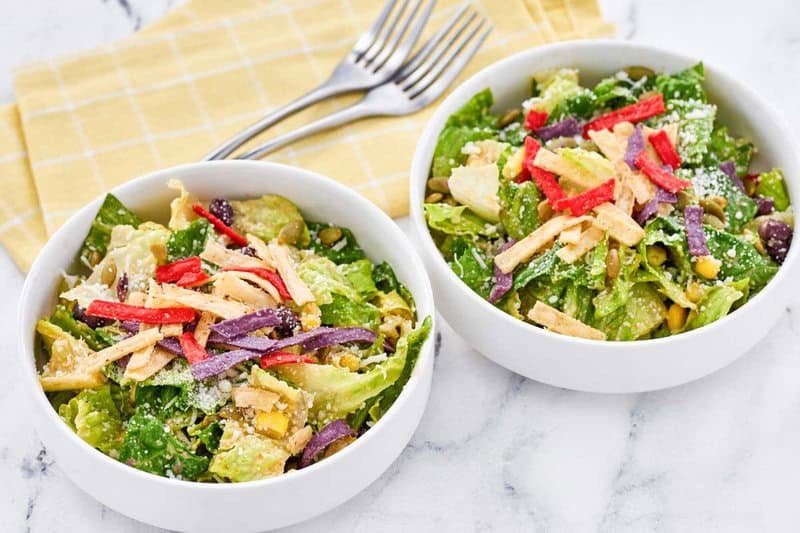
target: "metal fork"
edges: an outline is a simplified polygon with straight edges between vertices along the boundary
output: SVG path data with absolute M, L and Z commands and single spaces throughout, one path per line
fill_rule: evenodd
M 395 9 L 398 0 L 389 0 L 372 26 L 361 36 L 346 57 L 340 62 L 326 81 L 306 94 L 284 106 L 273 111 L 262 119 L 229 139 L 204 158 L 204 160 L 224 159 L 247 141 L 283 119 L 315 103 L 339 94 L 370 89 L 387 81 L 395 75 L 412 50 L 427 22 L 436 0 L 403 0 L 401 5 Z M 409 36 L 404 38 L 410 27 Z
M 310 135 L 367 117 L 405 115 L 418 111 L 439 97 L 452 83 L 478 50 L 492 29 L 484 18 L 466 3 L 450 18 L 418 52 L 402 67 L 391 81 L 370 90 L 359 102 L 265 143 L 241 155 L 237 159 L 255 159 Z

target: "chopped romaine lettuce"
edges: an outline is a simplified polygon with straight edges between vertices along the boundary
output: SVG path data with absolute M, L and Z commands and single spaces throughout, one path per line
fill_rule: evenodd
M 80 252 L 81 261 L 91 269 L 102 260 L 106 253 L 111 237 L 111 230 L 118 225 L 127 225 L 135 227 L 141 223 L 140 218 L 126 207 L 112 194 L 107 194 L 96 216 L 92 223 L 90 231 L 85 239 Z
M 234 420 L 227 420 L 224 429 L 219 445 L 219 452 L 214 455 L 208 468 L 210 472 L 234 482 L 250 481 L 272 477 L 283 473 L 285 464 L 290 455 L 287 450 L 272 439 L 257 433 L 248 433 L 240 423 Z
M 494 127 L 498 118 L 491 114 L 491 108 L 494 102 L 491 90 L 485 89 L 474 96 L 459 110 L 450 116 L 438 139 L 433 158 L 432 175 L 448 177 L 452 169 L 463 164 L 467 158 L 467 154 L 462 154 L 462 148 L 469 142 L 492 138 L 497 133 Z
M 677 149 L 684 164 L 693 166 L 702 164 L 708 151 L 716 115 L 716 106 L 697 100 L 671 100 L 666 105 L 668 113 L 658 124 L 662 126 L 677 119 L 679 124 L 678 133 L 678 144 Z
M 749 166 L 754 150 L 754 145 L 744 139 L 739 139 L 731 137 L 726 126 L 718 126 L 712 132 L 706 155 L 703 162 L 704 166 L 711 167 L 716 167 L 721 163 L 728 161 L 734 161 L 736 172 L 740 177 L 747 174 Z
M 597 108 L 604 108 L 615 109 L 636 103 L 644 92 L 651 90 L 654 84 L 654 80 L 645 76 L 637 80 L 633 80 L 623 71 L 614 75 L 603 79 L 593 88 L 593 95 L 595 98 L 595 104 Z
M 790 203 L 788 193 L 781 169 L 774 169 L 760 174 L 758 180 L 758 184 L 756 188 L 756 194 L 763 197 L 772 198 L 775 204 L 775 209 L 779 211 L 784 211 L 788 208 Z
M 424 206 L 426 221 L 430 227 L 449 235 L 477 235 L 492 236 L 497 234 L 496 226 L 487 221 L 464 206 L 455 207 L 442 203 L 431 203 Z
M 91 350 L 98 351 L 115 343 L 115 337 L 103 328 L 93 329 L 86 324 L 75 319 L 70 311 L 63 305 L 57 305 L 55 310 L 49 321 L 77 339 L 84 340 Z
M 627 341 L 640 339 L 646 336 L 658 327 L 664 320 L 666 316 L 666 308 L 659 294 L 647 283 L 636 283 L 630 290 L 629 295 L 623 306 L 617 309 L 612 313 L 595 322 L 593 326 L 605 332 L 610 340 Z
M 709 226 L 703 227 L 710 254 L 722 262 L 719 277 L 723 279 L 730 278 L 737 281 L 749 279 L 751 291 L 757 292 L 769 282 L 779 269 L 778 265 L 767 256 L 760 254 L 752 244 L 730 233 L 713 228 Z
M 675 74 L 659 74 L 656 78 L 655 83 L 655 87 L 657 91 L 663 94 L 664 100 L 668 102 L 674 100 L 707 102 L 707 97 L 702 84 L 704 77 L 704 70 L 702 62 L 686 69 Z
M 571 163 L 579 167 L 597 178 L 598 182 L 607 180 L 615 176 L 615 171 L 612 163 L 601 154 L 580 148 L 563 148 L 558 151 L 559 155 Z
M 727 174 L 718 168 L 698 168 L 696 169 L 683 169 L 678 172 L 680 176 L 691 180 L 696 194 L 700 197 L 713 197 L 717 196 L 725 198 L 726 204 L 724 208 L 726 229 L 734 233 L 740 233 L 744 226 L 755 217 L 757 210 L 757 204 L 743 192 L 731 179 Z
M 230 202 L 234 211 L 234 218 L 233 229 L 243 235 L 250 233 L 268 242 L 277 236 L 286 225 L 292 223 L 301 225 L 301 229 L 297 243 L 301 245 L 309 242 L 310 238 L 309 232 L 302 215 L 296 205 L 286 198 L 276 195 L 265 195 L 260 198 Z
M 474 95 L 467 103 L 449 117 L 445 125 L 447 127 L 466 127 L 470 128 L 494 126 L 497 121 L 497 117 L 491 113 L 491 109 L 494 104 L 494 98 L 491 90 L 487 88 Z
M 86 389 L 82 391 L 68 402 L 61 405 L 58 410 L 59 416 L 75 431 L 78 436 L 90 445 L 106 454 L 119 451 L 122 443 L 123 427 L 120 413 L 112 398 L 110 385 L 106 385 L 96 389 Z
M 372 278 L 372 274 L 373 264 L 367 259 L 362 259 L 351 263 L 340 264 L 337 269 L 349 280 L 352 285 L 365 300 L 369 299 L 377 293 L 377 289 Z
M 696 311 L 692 312 L 688 318 L 685 328 L 687 330 L 696 329 L 715 321 L 727 315 L 735 303 L 744 297 L 745 293 L 742 289 L 741 284 L 746 288 L 749 280 L 745 279 L 740 282 L 716 285 L 706 290 L 702 300 L 698 304 Z
M 366 257 L 363 251 L 352 232 L 349 229 L 335 226 L 342 231 L 342 238 L 330 246 L 323 244 L 318 237 L 319 232 L 325 228 L 334 227 L 334 225 L 310 222 L 308 225 L 311 231 L 310 248 L 317 254 L 327 258 L 337 264 L 350 263 L 363 259 Z
M 172 477 L 189 480 L 195 480 L 207 470 L 209 462 L 208 458 L 192 453 L 187 444 L 180 440 L 170 431 L 165 426 L 163 422 L 151 414 L 138 410 L 127 422 L 124 441 L 121 447 L 119 457 L 120 461 L 141 470 L 163 476 Z
M 361 302 L 361 297 L 348 278 L 338 270 L 337 265 L 326 257 L 308 256 L 297 266 L 297 273 L 313 294 L 318 304 L 329 304 L 333 301 L 332 294 L 338 294 L 356 302 Z
M 556 254 L 561 246 L 557 244 L 548 250 L 536 256 L 521 268 L 517 272 L 514 277 L 514 289 L 520 289 L 525 287 L 530 283 L 540 278 L 552 276 L 560 260 Z
M 182 229 L 174 231 L 169 237 L 166 244 L 167 250 L 167 261 L 171 262 L 193 256 L 199 256 L 205 248 L 206 243 L 211 230 L 210 224 L 206 218 L 201 218 L 192 222 Z
M 403 284 L 399 282 L 391 266 L 386 261 L 374 266 L 372 273 L 372 277 L 377 288 L 382 292 L 386 294 L 396 292 L 407 304 L 412 313 L 415 308 L 415 303 L 412 294 Z
M 499 222 L 500 203 L 497 194 L 499 183 L 499 170 L 495 164 L 485 164 L 487 165 L 459 167 L 453 169 L 449 182 L 450 192 L 454 199 L 466 206 L 481 217 L 493 223 Z
M 554 71 L 549 71 L 544 75 L 536 78 L 537 85 L 539 92 L 538 96 L 533 97 L 525 102 L 526 109 L 530 109 L 550 114 L 563 101 L 579 95 L 590 94 L 589 90 L 582 87 L 578 84 L 578 72 L 574 69 L 561 69 Z
M 354 301 L 344 296 L 332 292 L 331 296 L 332 302 L 320 306 L 322 324 L 339 327 L 356 326 L 372 329 L 377 328 L 380 324 L 380 319 L 381 315 L 379 309 L 369 303 Z
M 500 214 L 500 221 L 507 234 L 514 239 L 520 239 L 526 236 L 536 229 L 539 224 L 538 205 L 541 199 L 541 195 L 537 186 L 531 181 L 520 184 L 510 181 L 501 184 L 498 190 L 498 195 L 501 207 Z
M 457 237 L 453 244 L 453 257 L 449 264 L 451 268 L 460 279 L 483 298 L 487 298 L 493 284 L 493 263 L 491 258 L 483 251 L 462 237 Z

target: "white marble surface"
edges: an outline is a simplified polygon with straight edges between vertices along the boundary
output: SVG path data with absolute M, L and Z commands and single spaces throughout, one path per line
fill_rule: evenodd
M 800 484 L 800 311 L 797 294 L 766 341 L 730 367 L 696 383 L 657 393 L 617 396 L 601 396 L 560 390 L 520 378 L 476 355 L 446 324 L 442 327 L 433 388 L 428 410 L 413 441 L 389 471 L 357 498 L 322 517 L 292 529 L 298 531 L 797 531 L 800 518 L 796 497 Z M 673 47 L 707 59 L 742 77 L 785 112 L 791 123 L 800 122 L 800 100 L 796 95 L 800 80 L 800 5 L 793 0 L 671 0 L 657 1 L 601 0 L 607 16 L 619 24 L 621 38 Z M 68 481 L 49 457 L 27 422 L 14 364 L 1 365 L 0 384 L 0 531 L 65 532 L 140 532 L 153 530 L 101 506 Z M 0 0 L 0 102 L 11 101 L 10 68 L 27 60 L 84 48 L 123 36 L 169 9 L 170 0 Z M 0 352 L 7 361 L 13 359 L 16 305 L 23 277 L 0 251 Z

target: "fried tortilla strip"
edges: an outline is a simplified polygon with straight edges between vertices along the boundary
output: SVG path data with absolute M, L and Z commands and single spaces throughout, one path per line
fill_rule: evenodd
M 313 435 L 313 429 L 309 426 L 305 426 L 298 430 L 289 437 L 287 443 L 289 447 L 289 450 L 292 455 L 296 455 L 304 449 L 312 437 Z
M 252 408 L 267 412 L 271 411 L 274 404 L 280 400 L 280 395 L 274 392 L 269 391 L 254 387 L 244 386 L 232 388 L 232 396 L 233 400 L 236 407 L 245 408 Z
M 265 292 L 269 294 L 274 301 L 270 307 L 275 307 L 277 302 L 281 302 L 282 300 L 280 294 L 275 286 L 265 279 L 252 273 L 248 272 L 231 271 L 230 274 L 244 281 L 249 282 L 255 285 Z
M 581 225 L 576 225 L 562 231 L 558 238 L 558 241 L 565 244 L 574 244 L 578 243 L 581 238 L 582 233 L 582 229 Z
M 589 216 L 576 217 L 561 215 L 552 218 L 534 231 L 494 258 L 494 262 L 501 271 L 506 274 L 512 272 L 516 266 L 531 259 L 537 252 L 549 245 L 562 231 L 573 226 L 578 225 L 585 221 L 592 220 Z
M 138 368 L 134 369 L 126 368 L 125 377 L 133 380 L 139 382 L 146 380 L 163 368 L 177 356 L 157 346 L 155 346 L 146 364 Z
M 241 279 L 233 272 L 220 272 L 213 277 L 214 281 L 213 295 L 243 303 L 251 310 L 255 310 L 265 307 L 275 307 L 277 302 L 268 294 L 259 288 L 252 285 Z
M 265 264 L 269 268 L 273 270 L 276 269 L 274 261 L 272 258 L 267 245 L 263 240 L 256 236 L 248 233 L 246 236 L 249 246 L 255 250 L 256 254 Z
M 607 202 L 595 207 L 594 211 L 597 215 L 596 219 L 600 227 L 608 231 L 612 238 L 628 246 L 634 246 L 640 242 L 645 235 L 644 230 L 627 214 L 618 207 L 613 204 Z
M 293 265 L 286 246 L 274 243 L 269 243 L 268 248 L 269 252 L 274 261 L 279 274 L 283 280 L 286 287 L 296 305 L 302 306 L 308 303 L 315 302 L 315 298 L 309 289 L 299 276 L 296 271 Z
M 126 366 L 125 377 L 130 377 L 128 373 L 147 365 L 155 346 L 151 345 L 143 348 L 132 353 L 129 361 Z M 161 293 L 160 288 L 156 282 L 152 278 L 149 282 L 148 293 L 146 297 L 141 293 L 134 295 L 135 305 L 142 305 L 150 308 L 155 307 L 155 297 Z M 140 332 L 150 329 L 160 329 L 158 325 L 140 323 L 139 328 Z M 172 324 L 171 326 L 177 326 L 182 329 L 182 324 Z
M 260 259 L 243 254 L 237 251 L 228 249 L 214 239 L 209 238 L 205 248 L 200 255 L 201 258 L 220 267 L 240 267 L 263 268 L 268 266 Z
M 154 345 L 164 337 L 158 328 L 142 331 L 111 346 L 95 353 L 90 357 L 81 362 L 81 367 L 91 370 L 98 369 L 113 361 L 115 361 L 125 356 L 143 348 Z
M 614 164 L 615 170 L 620 177 L 620 180 L 627 184 L 631 189 L 634 195 L 636 202 L 641 205 L 645 204 L 655 196 L 657 191 L 656 187 L 644 174 L 639 171 L 631 170 L 629 166 L 622 160 L 617 160 Z
M 601 184 L 602 180 L 591 173 L 565 159 L 560 155 L 550 151 L 544 148 L 540 148 L 534 160 L 534 165 L 557 175 L 582 191 L 583 190 L 589 189 Z
M 614 204 L 621 210 L 629 216 L 631 216 L 635 202 L 635 196 L 633 191 L 626 181 L 621 186 L 619 195 Z
M 603 240 L 605 233 L 603 229 L 593 224 L 589 229 L 580 234 L 578 242 L 565 246 L 556 252 L 557 256 L 567 263 L 572 264 Z
M 47 392 L 65 391 L 92 388 L 96 388 L 105 383 L 105 378 L 99 368 L 94 370 L 78 371 L 56 375 L 40 376 L 39 380 L 43 390 Z
M 207 312 L 201 312 L 194 334 L 196 340 L 200 346 L 205 348 L 210 332 L 210 326 L 214 324 L 215 320 L 215 315 Z
M 167 284 L 162 286 L 163 294 L 156 297 L 160 304 L 167 302 L 171 304 L 176 303 L 180 305 L 190 307 L 197 310 L 209 312 L 224 319 L 236 318 L 249 312 L 249 308 L 245 305 L 241 303 L 227 300 L 217 295 L 202 293 Z
M 671 123 L 659 129 L 653 129 L 647 126 L 643 126 L 643 133 L 646 143 L 646 147 L 647 155 L 654 161 L 661 163 L 661 160 L 656 151 L 649 140 L 649 136 L 661 130 L 665 131 L 668 138 L 672 144 L 677 150 L 677 141 L 678 123 Z
M 581 338 L 596 340 L 606 340 L 606 334 L 601 331 L 591 327 L 538 300 L 528 314 L 528 318 L 532 321 L 547 328 L 550 331 Z
M 590 139 L 595 143 L 606 158 L 613 162 L 623 160 L 627 146 L 627 137 L 620 135 L 608 130 L 596 130 L 588 132 Z

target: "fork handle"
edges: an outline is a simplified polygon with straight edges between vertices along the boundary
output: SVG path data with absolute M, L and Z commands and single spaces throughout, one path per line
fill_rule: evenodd
M 350 106 L 326 116 L 311 123 L 298 128 L 265 143 L 237 157 L 237 159 L 257 159 L 267 154 L 275 151 L 287 145 L 314 134 L 340 126 L 363 118 L 377 116 L 383 114 L 366 99 L 362 100 Z
M 285 105 L 276 109 L 257 122 L 233 136 L 203 158 L 204 161 L 224 159 L 249 140 L 285 118 L 327 98 L 352 91 L 358 88 L 343 84 L 333 83 L 329 81 L 309 91 L 304 95 Z

